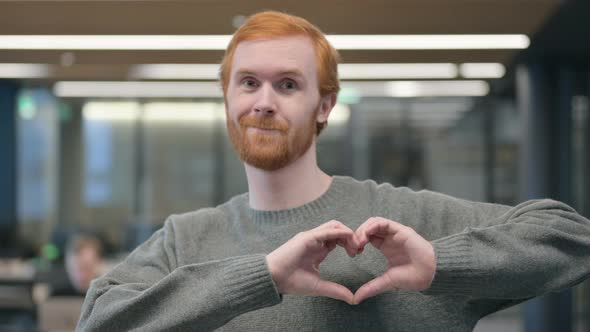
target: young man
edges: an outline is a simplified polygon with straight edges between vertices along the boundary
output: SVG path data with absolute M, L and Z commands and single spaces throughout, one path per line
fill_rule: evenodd
M 59 280 L 57 284 L 52 286 L 51 293 L 52 296 L 84 296 L 89 289 L 91 281 L 101 275 L 105 271 L 102 252 L 103 248 L 101 241 L 92 234 L 80 233 L 72 236 L 68 241 L 65 249 L 64 258 L 65 276 L 67 280 Z
M 78 328 L 82 330 L 225 330 L 229 331 L 320 330 L 470 331 L 484 315 L 545 293 L 569 287 L 584 280 L 590 274 L 590 223 L 565 204 L 549 200 L 529 201 L 514 207 L 470 202 L 427 191 L 414 192 L 406 188 L 328 175 L 317 167 L 315 139 L 326 124 L 339 89 L 337 74 L 338 55 L 315 26 L 300 18 L 274 12 L 264 12 L 253 16 L 236 32 L 226 52 L 221 71 L 229 135 L 245 167 L 250 191 L 216 207 L 170 217 L 162 228 L 110 272 L 94 282 L 88 294 Z

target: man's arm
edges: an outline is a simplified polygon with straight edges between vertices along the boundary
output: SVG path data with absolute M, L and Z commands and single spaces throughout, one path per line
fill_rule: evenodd
M 590 221 L 577 214 L 575 210 L 563 203 L 551 200 L 532 200 L 507 209 L 501 214 L 488 216 L 489 222 L 480 217 L 481 225 L 474 224 L 455 234 L 432 241 L 436 254 L 437 268 L 433 282 L 426 294 L 450 293 L 470 295 L 481 298 L 510 299 L 524 299 L 567 288 L 579 283 L 590 276 Z M 472 207 L 477 210 L 477 203 Z
M 121 331 L 136 330 L 212 330 L 223 325 L 240 314 L 279 303 L 281 299 L 271 278 L 264 255 L 250 255 L 176 267 L 176 259 L 174 241 L 174 224 L 168 220 L 163 229 L 157 232 L 145 243 L 132 252 L 127 259 L 101 278 L 93 282 L 85 300 L 77 330 Z
M 358 245 L 353 231 L 339 222 L 331 221 L 315 228 L 298 234 L 268 255 L 251 255 L 234 257 L 202 263 L 177 266 L 173 222 L 168 221 L 164 227 L 132 253 L 128 258 L 103 277 L 93 282 L 84 304 L 81 319 L 78 325 L 78 330 L 170 330 L 211 330 L 222 326 L 235 317 L 244 313 L 280 303 L 282 294 L 325 296 L 352 303 L 353 294 L 343 286 L 321 279 L 319 275 L 319 265 L 336 246 L 342 246 L 351 257 L 357 253 Z
M 491 204 L 471 202 L 427 191 L 413 192 L 407 189 L 380 186 L 380 201 L 375 202 L 376 212 L 412 229 L 403 233 L 429 242 L 434 250 L 436 268 L 432 282 L 422 291 L 426 294 L 449 294 L 470 296 L 475 298 L 524 299 L 573 286 L 590 276 L 590 222 L 578 214 L 570 207 L 562 203 L 550 200 L 537 200 L 525 202 L 514 207 Z M 431 255 L 428 246 L 412 246 L 405 247 L 407 257 L 413 257 L 419 263 L 418 258 Z M 377 291 L 369 289 L 370 295 L 396 288 L 422 290 L 418 287 L 408 288 L 390 283 Z M 371 234 L 365 238 L 360 234 L 361 243 L 373 242 Z M 389 237 L 381 235 L 391 246 L 395 232 L 391 232 Z M 422 269 L 415 277 L 424 279 L 429 271 Z M 367 227 L 361 226 L 356 233 L 363 233 Z M 361 294 L 354 294 L 358 298 L 366 298 Z M 414 239 L 414 243 L 421 243 Z

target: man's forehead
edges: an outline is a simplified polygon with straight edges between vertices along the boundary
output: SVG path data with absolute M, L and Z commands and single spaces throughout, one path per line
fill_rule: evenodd
M 239 72 L 256 71 L 261 71 L 259 70 L 298 74 L 308 74 L 315 71 L 315 54 L 312 43 L 308 37 L 300 36 L 292 36 L 279 38 L 250 40 L 240 42 L 237 46 L 233 56 L 232 71 L 235 74 Z

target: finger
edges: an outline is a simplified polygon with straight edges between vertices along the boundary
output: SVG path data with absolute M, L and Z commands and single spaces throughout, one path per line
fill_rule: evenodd
M 354 233 L 350 229 L 330 228 L 322 229 L 313 231 L 312 234 L 315 240 L 322 242 L 336 240 L 340 239 L 346 241 L 354 236 Z
M 346 252 L 349 257 L 353 257 L 355 256 L 357 252 L 356 247 L 352 247 L 347 240 L 343 239 L 340 239 L 336 241 L 336 243 L 337 245 L 345 249 Z
M 369 238 L 370 242 L 373 246 L 374 247 L 378 249 L 381 249 L 381 245 L 382 245 L 384 240 L 382 237 L 376 236 L 372 236 Z
M 325 243 L 325 247 L 327 248 L 328 252 L 330 252 L 336 247 L 337 243 L 336 241 L 328 241 L 326 242 Z M 341 240 L 336 240 L 339 241 Z
M 329 228 L 343 229 L 350 230 L 353 234 L 352 238 L 343 239 L 338 241 L 337 244 L 345 249 L 347 253 L 350 257 L 354 257 L 359 251 L 361 247 L 359 244 L 358 238 L 352 229 L 347 226 L 341 222 L 337 220 L 332 220 L 319 226 L 318 229 Z
M 359 244 L 356 234 L 352 234 L 349 238 L 343 239 L 339 239 L 337 242 L 338 245 L 345 249 L 349 257 L 353 257 L 357 255 L 362 249 Z
M 312 230 L 312 232 L 323 232 L 330 229 L 335 229 L 344 230 L 350 232 L 352 235 L 349 237 L 338 239 L 337 244 L 345 249 L 349 257 L 354 257 L 358 253 L 359 249 L 358 241 L 356 236 L 352 230 L 341 222 L 337 220 L 332 220 L 319 226 Z
M 328 227 L 333 228 L 350 230 L 353 234 L 351 238 L 342 239 L 337 242 L 339 246 L 343 247 L 346 251 L 346 252 L 350 257 L 354 257 L 358 253 L 359 249 L 359 242 L 355 232 L 350 228 L 341 222 L 337 220 L 332 220 L 319 227 Z
M 349 257 L 354 257 L 358 252 L 358 245 L 356 239 L 356 237 L 354 233 L 353 233 L 343 238 L 339 238 L 339 239 L 335 241 L 335 244 L 343 248 L 346 252 Z
M 332 282 L 320 279 L 317 283 L 312 295 L 323 296 L 339 300 L 352 304 L 354 296 L 351 291 L 347 288 L 339 284 Z
M 366 283 L 358 289 L 354 295 L 354 304 L 358 304 L 366 299 L 377 295 L 384 292 L 396 288 L 390 284 L 389 278 L 385 275 L 382 275 Z
M 345 225 L 341 222 L 337 220 L 332 220 L 330 221 L 325 223 L 317 227 L 316 229 L 332 228 L 345 229 L 352 231 L 349 227 Z
M 304 241 L 308 243 L 307 248 L 311 250 L 322 250 L 329 249 L 328 252 L 329 252 L 335 248 L 327 248 L 330 242 L 337 244 L 337 241 L 341 239 L 345 241 L 347 237 L 351 237 L 353 235 L 349 231 L 340 229 L 330 228 L 324 229 L 315 229 L 306 233 L 302 239 L 306 239 Z
M 365 230 L 365 234 L 369 237 L 373 235 L 394 235 L 407 229 L 407 227 L 397 222 L 388 219 L 382 218 L 375 218 L 374 222 L 368 225 Z
M 357 236 L 357 238 L 361 247 L 364 247 L 368 241 L 364 233 L 364 231 L 366 228 L 368 223 L 370 223 L 373 218 L 369 218 L 363 223 L 359 226 L 355 232 L 355 233 Z
M 373 223 L 367 226 L 367 227 L 364 231 L 364 235 L 376 248 L 380 248 L 385 238 L 387 238 L 396 242 L 405 238 L 405 236 L 399 236 L 405 234 L 408 228 L 400 224 L 396 225 L 392 224 L 395 222 L 384 219 L 386 220 L 377 220 Z
M 370 217 L 372 218 L 367 219 L 362 225 L 358 227 L 355 233 L 357 236 L 359 243 L 359 247 L 364 247 L 369 241 L 366 231 L 369 226 L 376 222 L 376 218 L 374 217 Z

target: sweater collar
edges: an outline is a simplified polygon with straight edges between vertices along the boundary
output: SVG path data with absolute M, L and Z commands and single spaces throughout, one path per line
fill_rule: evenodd
M 333 180 L 328 190 L 315 200 L 298 207 L 289 209 L 268 211 L 266 210 L 257 210 L 250 207 L 248 203 L 249 199 L 248 194 L 244 195 L 243 203 L 250 217 L 256 222 L 268 223 L 271 222 L 290 222 L 294 220 L 306 220 L 314 218 L 321 214 L 325 214 L 331 208 L 338 205 L 336 203 L 346 195 L 346 183 L 350 183 L 351 179 L 343 176 L 333 176 Z

